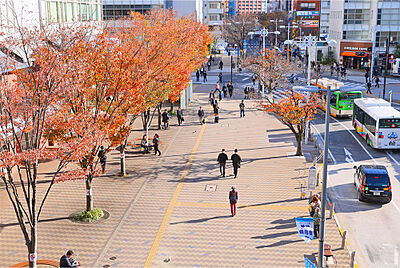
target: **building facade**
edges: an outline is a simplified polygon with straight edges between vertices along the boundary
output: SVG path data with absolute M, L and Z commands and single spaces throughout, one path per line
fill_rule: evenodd
M 203 15 L 203 23 L 207 25 L 208 25 L 210 30 L 215 30 L 217 34 L 218 33 L 220 29 L 220 28 L 223 24 L 223 20 L 226 16 L 226 5 L 225 7 L 226 2 L 222 0 L 203 0 L 203 7 L 202 11 Z
M 237 10 L 238 14 L 259 14 L 267 11 L 267 0 L 237 0 Z
M 320 0 L 293 0 L 293 13 L 295 16 L 295 21 L 299 28 L 300 36 L 310 35 L 317 36 L 319 31 L 320 7 Z
M 334 51 L 336 60 L 348 67 L 358 69 L 370 66 L 372 58 L 377 65 L 383 65 L 386 54 L 385 40 L 390 36 L 390 42 L 394 43 L 399 41 L 400 29 L 400 2 L 396 0 L 338 0 L 336 1 L 331 1 L 329 31 L 329 38 L 338 41 Z M 393 52 L 395 45 L 389 46 L 389 53 Z

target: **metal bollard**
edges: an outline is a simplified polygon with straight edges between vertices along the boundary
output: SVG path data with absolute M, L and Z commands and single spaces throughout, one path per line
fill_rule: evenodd
M 345 248 L 345 244 L 347 235 L 347 231 L 343 231 L 342 241 L 341 245 L 341 249 L 344 249 Z
M 351 259 L 350 268 L 354 268 L 355 260 L 355 256 L 356 252 L 354 250 L 351 254 Z
M 334 207 L 335 203 L 333 202 L 329 203 L 332 204 L 330 206 L 330 210 L 329 219 L 332 219 L 334 210 Z

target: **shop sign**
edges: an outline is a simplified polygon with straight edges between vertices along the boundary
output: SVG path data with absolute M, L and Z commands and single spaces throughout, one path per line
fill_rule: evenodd
M 297 11 L 297 16 L 317 16 L 319 15 L 319 11 Z

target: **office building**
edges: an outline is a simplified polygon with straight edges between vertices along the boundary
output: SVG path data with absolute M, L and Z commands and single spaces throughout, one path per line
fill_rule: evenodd
M 293 10 L 295 15 L 295 21 L 299 28 L 300 36 L 310 35 L 317 36 L 319 27 L 319 20 L 320 0 L 293 0 Z
M 385 46 L 385 42 L 390 32 L 391 42 L 398 42 L 400 30 L 400 2 L 395 0 L 338 0 L 331 1 L 329 27 L 329 38 L 338 41 L 334 49 L 336 60 L 349 68 L 354 68 L 358 69 L 368 67 L 371 62 L 373 57 L 378 65 L 383 65 L 386 50 Z M 389 52 L 393 52 L 395 46 L 391 46 Z M 374 57 L 371 56 L 375 50 Z
M 203 0 L 203 23 L 208 25 L 210 30 L 215 30 L 219 32 L 221 25 L 222 27 L 224 17 L 226 16 L 226 9 L 225 4 L 226 2 L 222 0 Z

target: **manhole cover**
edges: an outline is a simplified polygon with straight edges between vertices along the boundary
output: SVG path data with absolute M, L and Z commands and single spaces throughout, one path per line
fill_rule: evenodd
M 215 192 L 217 188 L 217 185 L 211 184 L 207 184 L 205 187 L 205 191 L 210 192 Z

